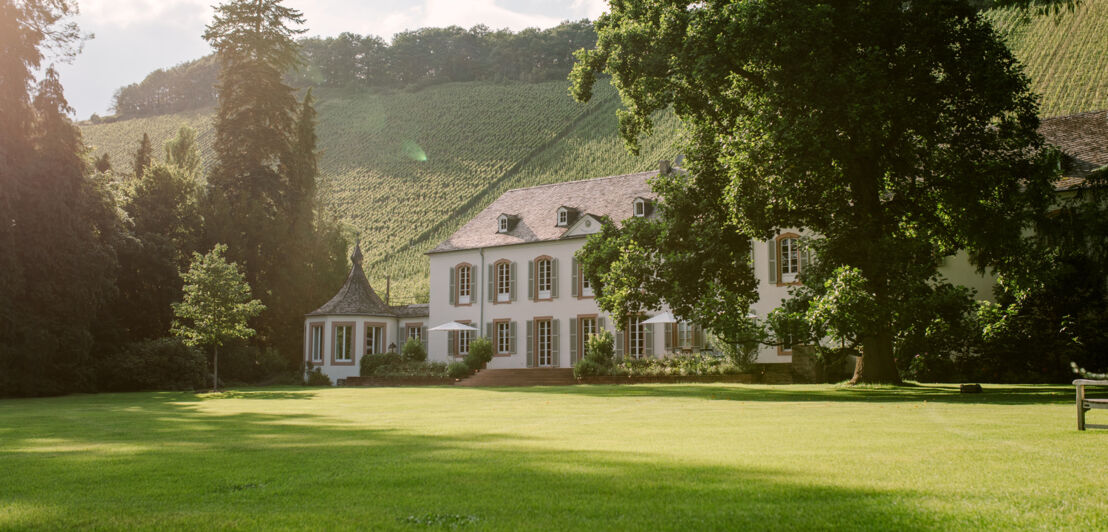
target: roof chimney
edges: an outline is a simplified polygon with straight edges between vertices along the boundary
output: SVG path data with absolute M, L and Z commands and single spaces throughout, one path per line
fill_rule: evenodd
M 671 173 L 671 166 L 669 160 L 659 160 L 659 171 L 660 175 L 665 175 Z

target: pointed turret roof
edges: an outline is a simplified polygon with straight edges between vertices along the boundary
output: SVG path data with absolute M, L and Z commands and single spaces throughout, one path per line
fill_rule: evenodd
M 396 314 L 394 309 L 385 304 L 372 288 L 362 268 L 363 255 L 360 249 L 360 244 L 356 243 L 351 259 L 353 266 L 344 284 L 337 294 L 326 303 L 307 315 L 354 315 L 377 316 L 392 316 Z

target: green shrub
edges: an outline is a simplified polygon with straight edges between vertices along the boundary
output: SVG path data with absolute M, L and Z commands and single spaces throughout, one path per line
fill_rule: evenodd
M 614 360 L 614 339 L 612 334 L 608 331 L 604 330 L 589 337 L 585 344 L 586 358 L 590 360 L 595 364 L 601 367 L 610 367 Z
M 421 341 L 415 338 L 409 338 L 402 347 L 402 357 L 405 361 L 424 362 L 427 360 L 427 352 Z
M 608 368 L 599 365 L 588 357 L 579 360 L 573 369 L 575 377 L 583 377 L 598 376 L 607 374 Z
M 424 362 L 402 361 L 398 363 L 383 365 L 376 368 L 372 376 L 385 377 L 448 377 L 448 368 L 446 363 L 442 362 Z
M 185 345 L 177 339 L 164 338 L 124 344 L 113 353 L 101 359 L 96 367 L 101 391 L 184 390 L 200 389 L 208 385 L 207 378 L 208 365 L 205 356 L 198 351 Z
M 275 348 L 263 348 L 243 342 L 235 342 L 219 349 L 219 376 L 221 382 L 252 384 L 266 383 L 275 377 L 288 373 L 287 362 Z M 296 372 L 290 372 L 295 376 Z
M 376 375 L 376 370 L 383 366 L 390 366 L 399 364 L 403 361 L 401 357 L 398 353 L 391 352 L 381 353 L 364 355 L 359 362 L 359 376 L 371 376 Z
M 491 341 L 487 338 L 482 337 L 471 341 L 469 348 L 469 353 L 464 357 L 465 364 L 473 371 L 478 370 L 493 359 L 493 351 Z
M 467 377 L 472 373 L 468 365 L 464 362 L 451 362 L 447 368 L 447 375 L 451 378 L 459 379 Z
M 316 368 L 307 372 L 306 386 L 332 386 L 332 381 L 328 376 L 322 373 L 321 368 Z

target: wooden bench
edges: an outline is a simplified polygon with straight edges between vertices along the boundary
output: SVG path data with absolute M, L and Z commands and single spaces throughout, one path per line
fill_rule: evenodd
M 1077 424 L 1078 430 L 1082 431 L 1088 428 L 1108 429 L 1108 425 L 1100 425 L 1090 424 L 1086 425 L 1085 420 L 1085 413 L 1091 409 L 1108 409 L 1108 399 L 1094 399 L 1086 398 L 1085 391 L 1085 386 L 1108 386 L 1108 380 L 1097 380 L 1079 379 L 1072 381 L 1076 388 Z

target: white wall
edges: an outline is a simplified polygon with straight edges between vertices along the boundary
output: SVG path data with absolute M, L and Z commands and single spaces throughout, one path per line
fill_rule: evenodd
M 320 367 L 322 372 L 333 380 L 334 384 L 338 379 L 359 376 L 359 364 L 366 351 L 366 323 L 384 323 L 384 334 L 383 349 L 387 351 L 389 345 L 395 343 L 399 351 L 405 339 L 404 323 L 420 322 L 424 323 L 424 333 L 426 337 L 427 318 L 401 318 L 370 316 L 312 316 L 305 319 L 304 328 L 304 361 L 310 361 L 311 326 L 319 324 L 323 324 L 323 365 L 313 363 L 313 367 Z M 354 365 L 336 365 L 331 362 L 334 346 L 334 324 L 339 323 L 350 323 L 354 324 L 353 344 L 354 354 Z

